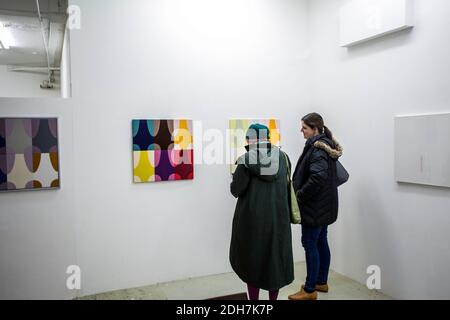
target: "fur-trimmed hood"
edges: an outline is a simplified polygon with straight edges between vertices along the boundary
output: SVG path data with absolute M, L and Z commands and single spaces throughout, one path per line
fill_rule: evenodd
M 333 136 L 333 142 L 335 146 L 335 150 L 326 143 L 322 141 L 316 141 L 314 144 L 315 147 L 323 150 L 329 154 L 329 156 L 333 158 L 334 159 L 339 159 L 343 154 L 343 148 L 335 138 Z

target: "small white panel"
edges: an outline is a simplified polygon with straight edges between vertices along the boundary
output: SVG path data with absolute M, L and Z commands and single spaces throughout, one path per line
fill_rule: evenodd
M 366 41 L 408 28 L 413 27 L 412 0 L 351 0 L 342 7 L 340 13 L 340 43 L 342 47 L 349 47 L 357 44 Z
M 450 114 L 396 117 L 395 124 L 395 175 L 398 182 L 412 183 L 445 187 L 450 187 Z

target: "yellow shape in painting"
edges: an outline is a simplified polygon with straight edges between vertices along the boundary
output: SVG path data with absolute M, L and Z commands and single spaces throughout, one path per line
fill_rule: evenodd
M 155 152 L 153 151 L 134 151 L 134 181 L 138 183 L 147 182 L 153 182 L 155 178 L 155 158 L 154 160 Z
M 229 126 L 230 132 L 230 144 L 231 148 L 239 148 L 243 147 L 247 144 L 246 141 L 246 136 L 245 138 L 249 125 L 250 121 L 248 120 L 230 120 Z
M 174 133 L 174 137 L 175 149 L 178 150 L 185 150 L 192 149 L 192 144 L 193 138 L 188 126 L 188 121 L 186 120 L 179 120 L 179 125 L 176 129 Z
M 279 146 L 281 138 L 280 131 L 277 125 L 277 120 L 272 120 L 274 119 L 270 120 L 269 121 L 269 127 L 268 125 L 270 132 L 270 141 L 272 145 Z

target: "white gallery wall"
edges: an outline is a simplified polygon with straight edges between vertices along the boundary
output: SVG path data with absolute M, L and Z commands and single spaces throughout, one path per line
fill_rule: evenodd
M 60 164 L 62 189 L 57 191 L 44 191 L 0 193 L 0 299 L 65 299 L 75 295 L 66 289 L 66 267 L 77 263 L 75 238 L 76 215 L 74 208 L 74 161 L 73 106 L 69 100 L 51 98 L 27 99 L 12 99 L 0 98 L 0 117 L 19 117 L 23 116 L 32 117 L 58 117 L 59 148 Z
M 413 0 L 415 28 L 345 49 L 339 47 L 339 8 L 346 1 L 326 0 L 311 0 L 310 5 L 311 72 L 312 106 L 324 115 L 331 127 L 342 141 L 345 151 L 344 163 L 351 173 L 351 181 L 342 188 L 340 219 L 331 232 L 333 259 L 333 269 L 363 283 L 367 280 L 366 268 L 370 265 L 381 266 L 381 286 L 383 292 L 397 299 L 432 298 L 450 299 L 450 251 L 448 247 L 450 240 L 450 189 L 396 183 L 394 173 L 394 116 L 399 115 L 446 112 L 450 111 L 450 41 L 450 2 L 446 0 Z M 434 136 L 429 136 L 429 143 L 433 144 Z M 404 141 L 406 145 L 415 141 Z
M 225 165 L 196 165 L 194 181 L 136 185 L 132 183 L 132 157 L 131 120 L 135 118 L 188 118 L 201 121 L 204 129 L 216 129 L 224 135 L 230 118 L 276 117 L 280 119 L 284 148 L 295 162 L 301 151 L 304 142 L 298 130 L 300 117 L 310 111 L 308 79 L 307 2 L 295 0 L 207 0 L 97 1 L 77 0 L 70 3 L 80 6 L 82 15 L 81 30 L 72 30 L 70 36 L 71 50 L 72 99 L 0 99 L 0 116 L 60 116 L 60 132 L 62 189 L 58 191 L 0 194 L 0 298 L 69 298 L 77 296 L 231 271 L 228 259 L 232 217 L 236 200 L 229 193 L 229 167 Z M 73 264 L 80 265 L 82 274 L 82 290 L 75 292 L 66 290 L 66 267 Z M 294 236 L 296 260 L 303 260 L 299 230 L 296 226 Z M 195 132 L 195 139 L 202 139 L 201 132 Z

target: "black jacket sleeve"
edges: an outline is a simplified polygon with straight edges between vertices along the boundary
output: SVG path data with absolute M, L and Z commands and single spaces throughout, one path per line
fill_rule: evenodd
M 236 169 L 233 175 L 233 178 L 230 187 L 232 195 L 237 198 L 243 196 L 245 193 L 249 184 L 250 180 L 250 174 L 248 170 L 245 166 L 244 164 L 239 164 Z
M 297 191 L 297 198 L 299 202 L 303 202 L 307 201 L 320 191 L 321 188 L 325 185 L 328 178 L 328 155 L 325 151 L 318 149 L 313 151 L 310 159 L 309 170 L 310 174 L 308 179 L 301 189 Z

